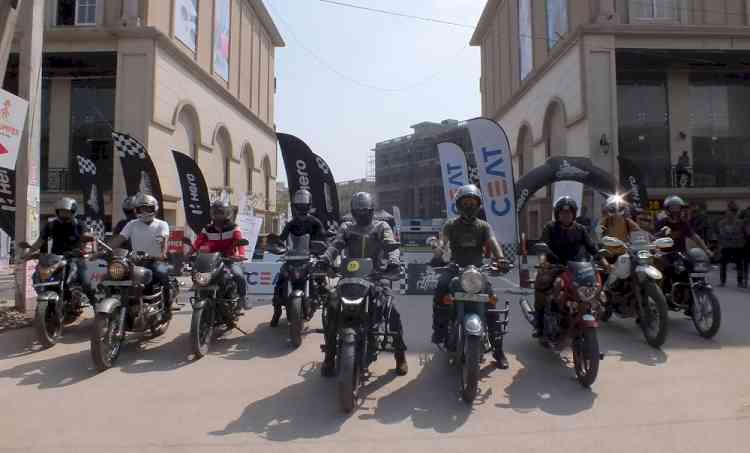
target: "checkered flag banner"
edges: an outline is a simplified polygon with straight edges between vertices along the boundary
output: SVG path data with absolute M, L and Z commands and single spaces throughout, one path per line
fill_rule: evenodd
M 120 160 L 128 196 L 132 196 L 141 191 L 148 193 L 158 199 L 159 205 L 158 216 L 163 218 L 163 196 L 156 169 L 145 146 L 135 138 L 125 133 L 113 131 L 112 133 L 114 150 Z
M 517 258 L 520 253 L 521 248 L 519 243 L 508 243 L 506 244 L 502 244 L 501 247 L 503 251 L 505 258 L 511 262 L 515 262 Z
M 101 219 L 93 219 L 87 216 L 84 220 L 83 223 L 86 230 L 94 234 L 97 238 L 101 239 L 104 237 L 106 230 L 105 222 Z
M 470 183 L 476 185 L 477 187 L 481 187 L 479 176 L 478 168 L 475 166 L 469 165 L 468 170 L 468 179 Z
M 79 178 L 80 189 L 83 194 L 84 205 L 83 222 L 85 227 L 99 238 L 101 239 L 105 232 L 103 191 L 99 188 L 104 186 L 97 176 L 97 169 L 96 164 L 93 160 L 79 154 L 76 158 L 78 165 Z
M 97 173 L 97 169 L 95 163 L 89 159 L 80 155 L 76 155 L 79 169 L 79 174 L 84 175 L 91 175 L 95 176 Z

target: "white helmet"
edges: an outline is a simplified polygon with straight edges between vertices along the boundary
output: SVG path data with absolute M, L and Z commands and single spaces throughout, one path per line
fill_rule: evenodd
M 154 219 L 159 209 L 158 202 L 156 198 L 148 194 L 138 193 L 135 200 L 135 208 L 138 218 L 143 221 L 149 223 Z

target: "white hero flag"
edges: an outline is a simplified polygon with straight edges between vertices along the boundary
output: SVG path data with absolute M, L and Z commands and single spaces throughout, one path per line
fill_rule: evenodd
M 454 218 L 458 216 L 458 212 L 454 202 L 455 192 L 462 186 L 467 184 L 468 179 L 466 159 L 463 151 L 456 143 L 444 142 L 438 144 L 438 149 L 442 175 L 447 214 L 447 218 Z
M 12 170 L 14 171 L 19 149 L 21 136 L 24 128 L 28 107 L 28 102 L 4 90 L 0 89 L 0 167 Z
M 498 241 L 502 244 L 517 244 L 517 223 L 511 149 L 506 133 L 498 124 L 491 120 L 484 118 L 477 118 L 467 121 L 466 125 L 471 139 L 482 191 L 483 204 L 487 220 L 492 227 Z

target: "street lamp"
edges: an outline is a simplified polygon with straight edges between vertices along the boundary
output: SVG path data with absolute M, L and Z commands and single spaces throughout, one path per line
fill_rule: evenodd
M 606 156 L 609 152 L 611 147 L 611 145 L 608 140 L 606 134 L 602 134 L 599 143 L 601 153 Z

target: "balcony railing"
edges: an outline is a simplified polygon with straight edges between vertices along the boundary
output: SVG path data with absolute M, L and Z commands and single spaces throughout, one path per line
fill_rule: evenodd
M 694 183 L 693 176 L 693 170 L 692 166 L 679 167 L 674 164 L 671 169 L 671 187 L 676 188 L 684 188 L 693 187 Z
M 44 192 L 51 192 L 55 193 L 64 192 L 73 192 L 78 190 L 74 174 L 70 169 L 64 168 L 48 168 L 42 170 L 41 189 Z

